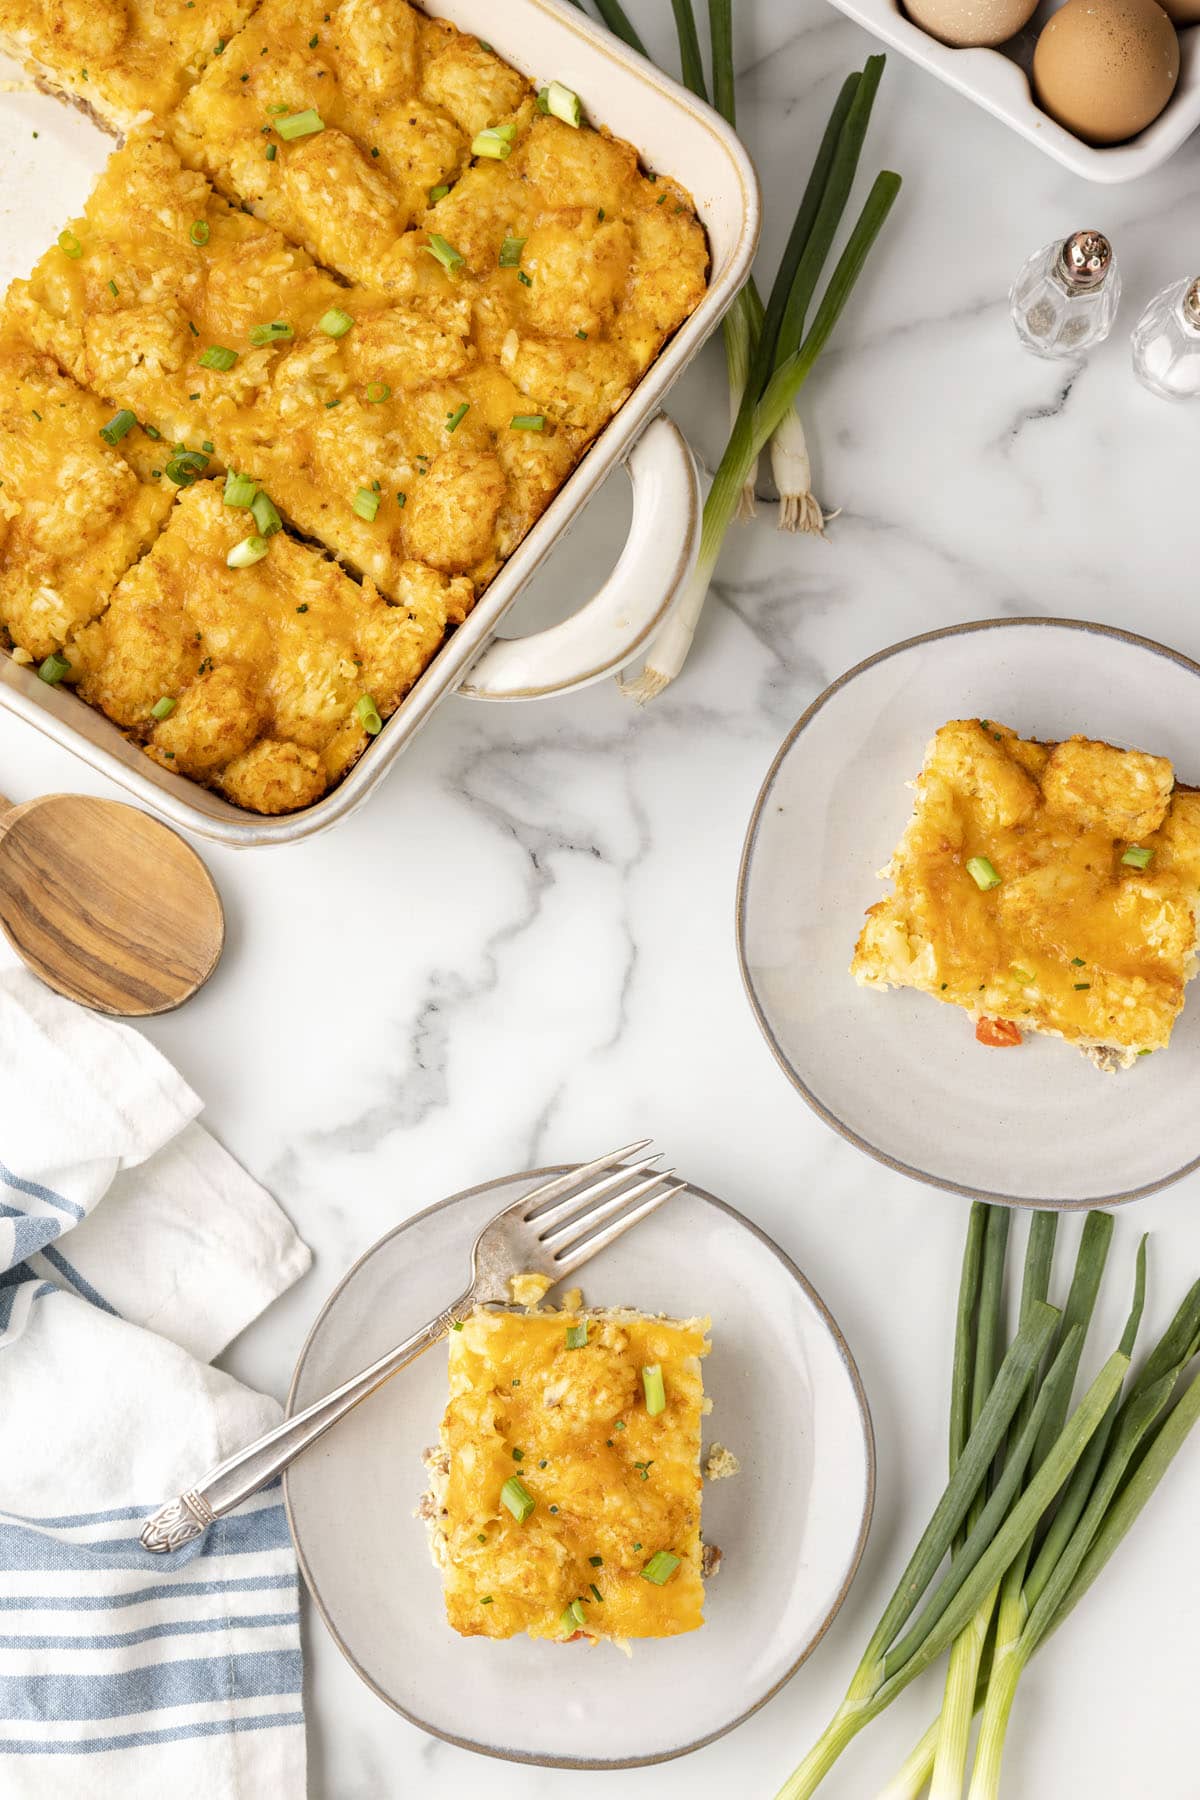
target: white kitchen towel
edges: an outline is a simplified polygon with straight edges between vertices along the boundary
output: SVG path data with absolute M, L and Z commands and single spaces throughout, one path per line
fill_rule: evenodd
M 278 1488 L 264 1492 L 183 1550 L 161 1557 L 142 1551 L 137 1537 L 146 1514 L 280 1417 L 279 1405 L 208 1366 L 208 1360 L 307 1268 L 310 1256 L 271 1197 L 195 1122 L 201 1102 L 141 1034 L 53 996 L 23 970 L 0 973 L 0 1795 L 9 1800 L 304 1800 L 305 1776 L 297 1574 Z

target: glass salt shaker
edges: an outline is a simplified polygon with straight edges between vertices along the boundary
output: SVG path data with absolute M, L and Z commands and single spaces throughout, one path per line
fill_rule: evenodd
M 1010 310 L 1017 333 L 1027 350 L 1046 358 L 1072 357 L 1104 340 L 1113 325 L 1120 298 L 1120 279 L 1111 244 L 1100 232 L 1085 229 L 1044 247 L 1026 262 L 1010 290 Z
M 1166 399 L 1181 400 L 1200 397 L 1200 277 L 1183 279 L 1162 290 L 1148 305 L 1131 333 L 1134 373 L 1151 392 Z

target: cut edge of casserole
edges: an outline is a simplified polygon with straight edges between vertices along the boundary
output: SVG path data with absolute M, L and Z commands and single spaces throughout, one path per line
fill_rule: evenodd
M 1167 1045 L 1187 984 L 1197 974 L 1196 911 L 1200 895 L 1200 792 L 1178 783 L 1168 759 L 1077 735 L 1058 743 L 1024 738 L 993 719 L 949 721 L 928 744 L 910 820 L 881 878 L 893 880 L 894 892 L 868 909 L 850 969 L 860 985 L 877 989 L 912 988 L 967 1012 L 981 1044 L 1016 1046 L 1025 1030 L 1071 1042 L 1103 1072 L 1114 1072 Z
M 449 1399 L 437 1442 L 422 1455 L 429 1485 L 416 1511 L 426 1526 L 431 1558 L 441 1572 L 448 1624 L 462 1635 L 504 1639 L 521 1633 L 558 1642 L 609 1640 L 628 1653 L 632 1638 L 675 1636 L 703 1624 L 703 1581 L 717 1572 L 722 1552 L 701 1540 L 702 1422 L 712 1405 L 704 1396 L 700 1365 L 709 1348 L 707 1318 L 675 1319 L 624 1308 L 583 1308 L 572 1291 L 562 1310 L 534 1305 L 524 1313 L 478 1307 L 449 1339 Z M 662 1377 L 664 1409 L 650 1414 L 641 1371 L 651 1352 Z M 738 1472 L 737 1458 L 717 1444 L 709 1449 L 709 1480 Z M 516 1512 L 501 1496 L 510 1477 L 523 1485 Z

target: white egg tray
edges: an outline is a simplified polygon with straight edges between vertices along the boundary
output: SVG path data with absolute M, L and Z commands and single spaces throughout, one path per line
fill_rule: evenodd
M 1055 7 L 1042 6 L 1027 29 L 1001 48 L 954 48 L 941 43 L 908 19 L 897 0 L 831 0 L 834 5 L 874 35 L 981 106 L 1067 168 L 1093 182 L 1110 184 L 1136 179 L 1163 164 L 1200 125 L 1200 27 L 1189 27 L 1180 32 L 1181 66 L 1176 92 L 1160 116 L 1134 139 L 1113 147 L 1090 146 L 1051 119 L 1035 102 L 1028 74 L 1038 31 Z

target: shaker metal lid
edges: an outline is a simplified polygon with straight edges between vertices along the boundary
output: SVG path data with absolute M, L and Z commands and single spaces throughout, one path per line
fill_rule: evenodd
M 1061 254 L 1062 271 L 1070 285 L 1082 289 L 1094 288 L 1102 283 L 1112 266 L 1113 254 L 1109 240 L 1098 231 L 1088 229 L 1075 232 L 1063 242 Z

